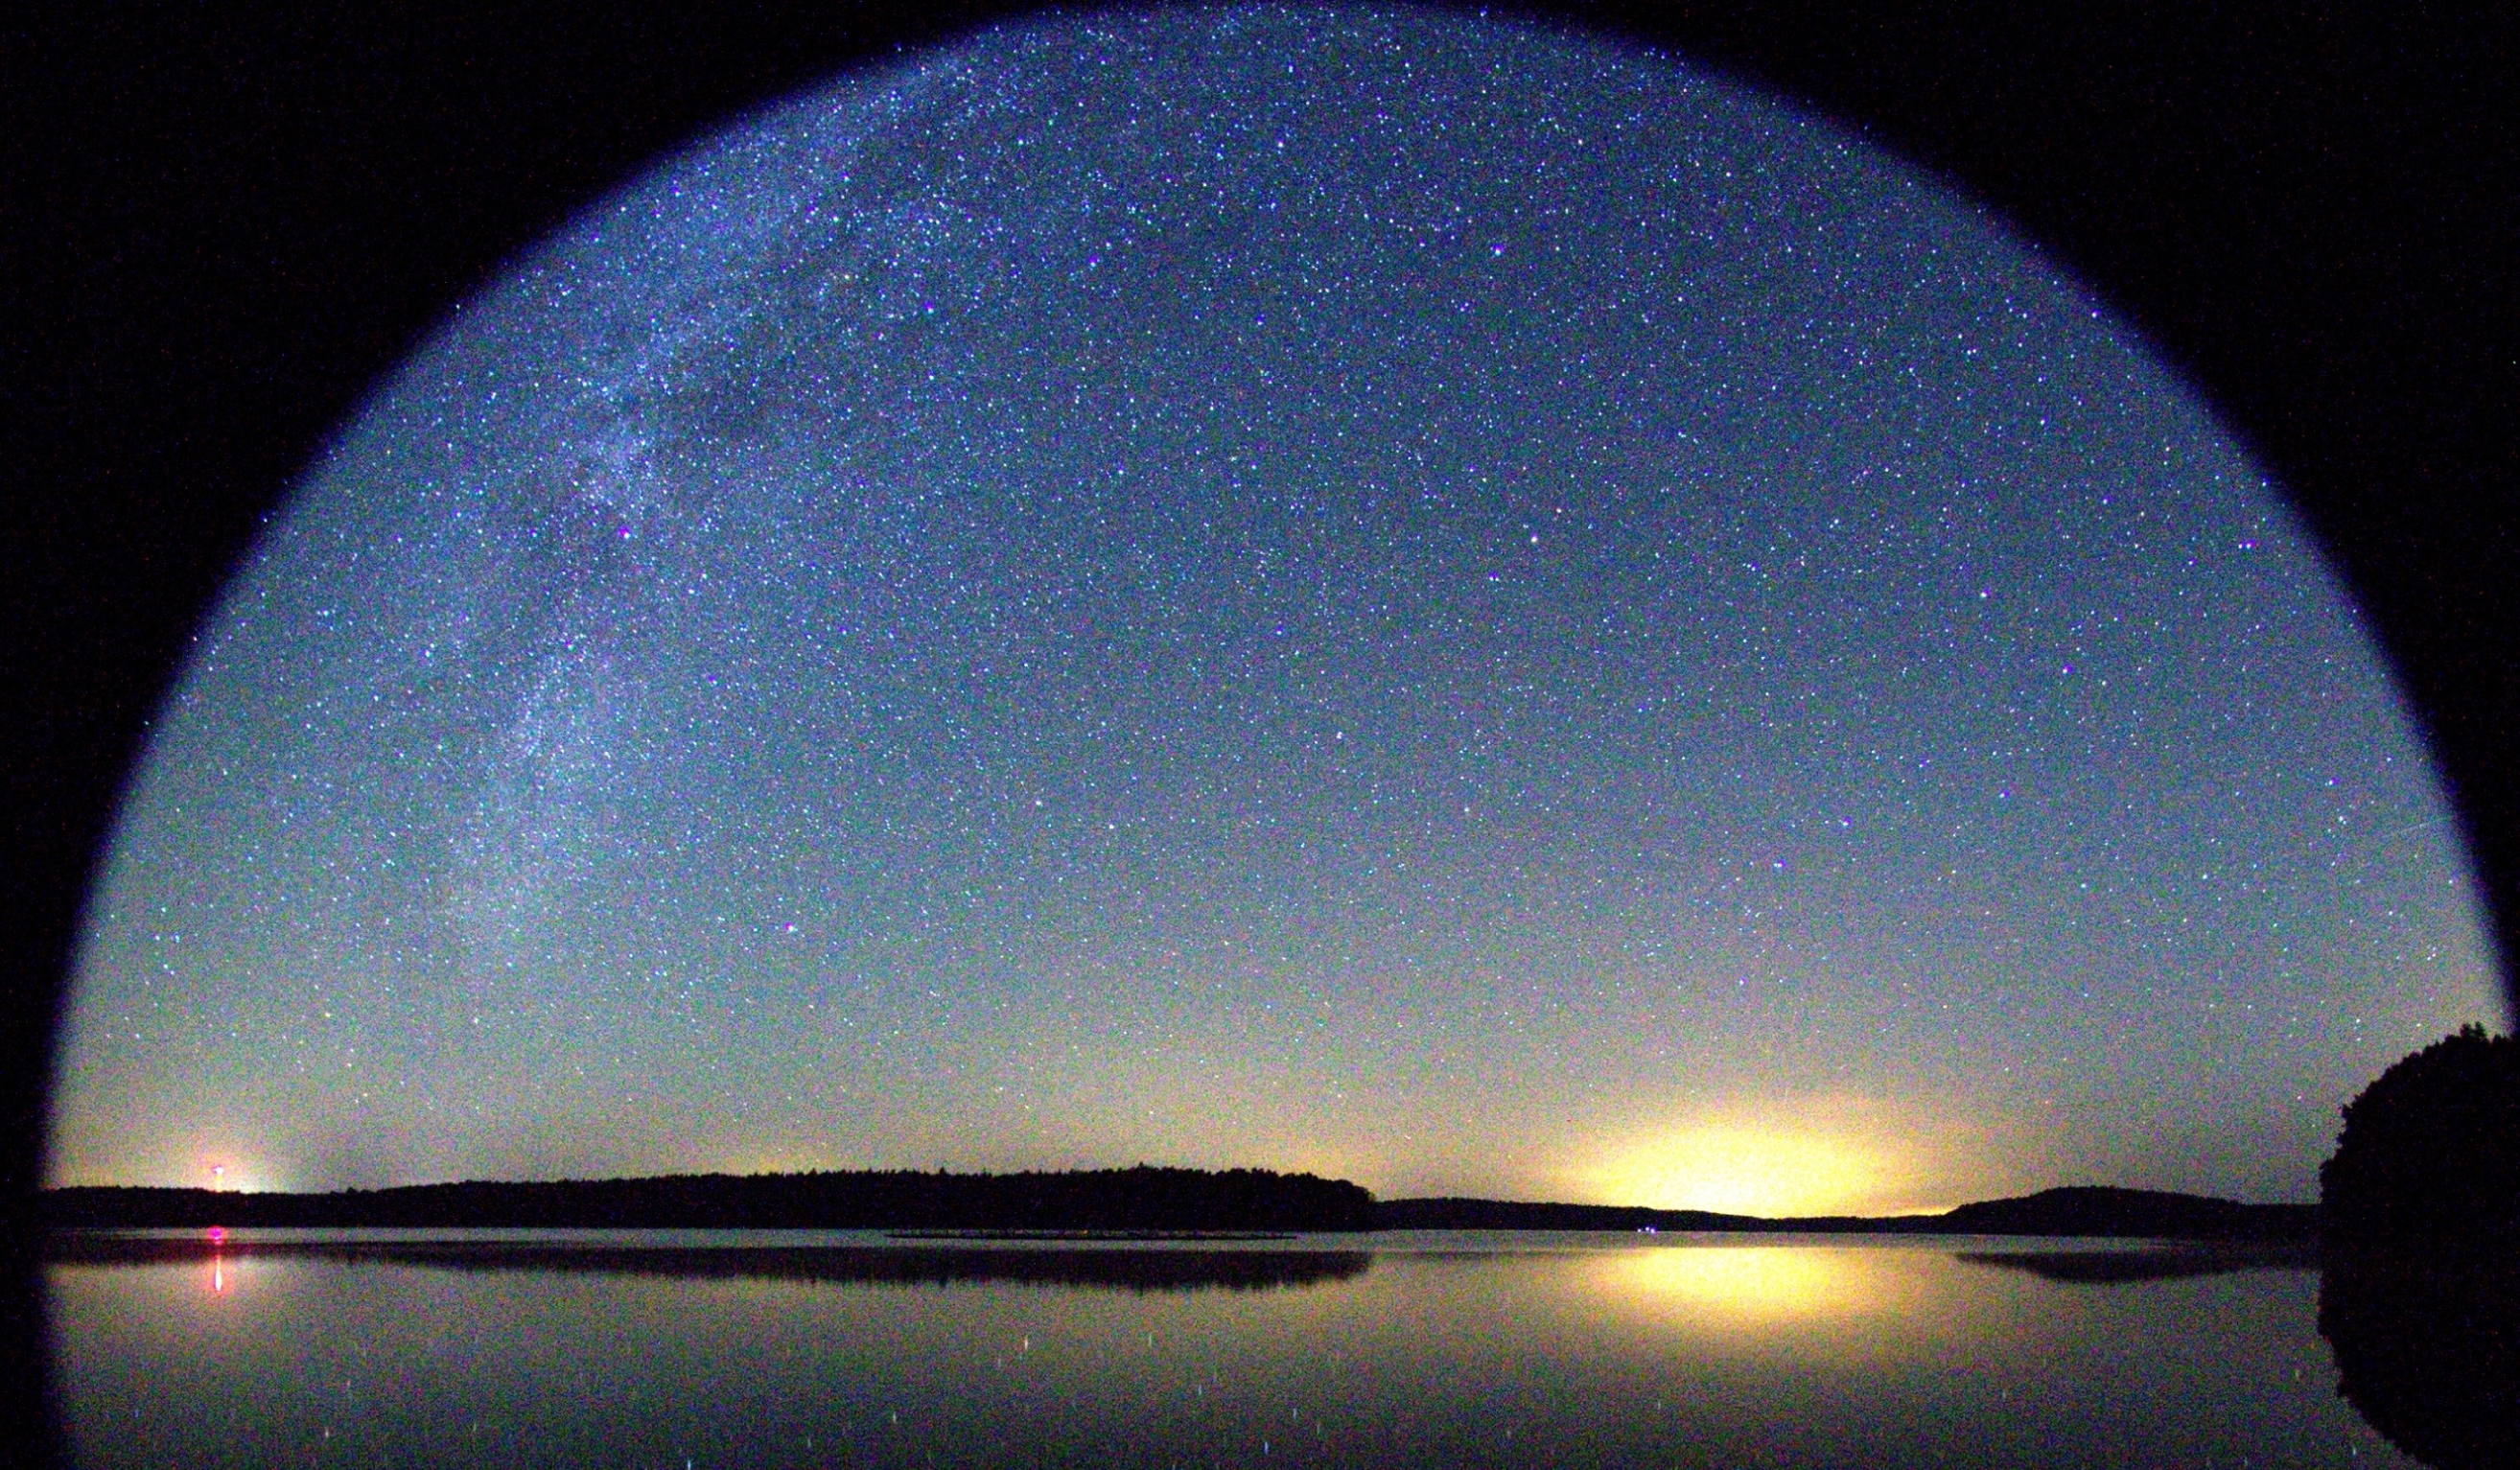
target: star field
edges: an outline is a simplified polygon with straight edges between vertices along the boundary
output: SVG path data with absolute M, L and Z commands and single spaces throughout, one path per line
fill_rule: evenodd
M 771 109 L 659 165 L 458 313 L 342 433 L 213 616 L 137 778 L 90 922 L 57 1098 L 58 1181 L 193 1182 L 212 1157 L 265 1188 L 707 1168 L 1256 1164 L 1341 1173 L 1378 1190 L 1877 1209 L 2083 1180 L 2304 1199 L 2343 1101 L 2404 1050 L 2499 1007 L 2448 811 L 2373 649 L 2270 486 L 2169 372 L 1999 222 L 1861 141 L 1666 59 L 1434 15 L 1235 11 L 1008 28 Z M 1727 1158 L 1810 1157 L 1811 1191 L 1724 1192 Z

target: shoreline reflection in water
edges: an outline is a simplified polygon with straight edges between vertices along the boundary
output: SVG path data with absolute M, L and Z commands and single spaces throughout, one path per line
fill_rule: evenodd
M 1103 1245 L 1039 1244 L 678 1244 L 617 1238 L 634 1232 L 542 1232 L 531 1238 L 450 1238 L 414 1232 L 273 1231 L 246 1239 L 215 1230 L 205 1236 L 192 1232 L 67 1232 L 53 1241 L 47 1258 L 64 1266 L 142 1266 L 206 1260 L 216 1273 L 227 1256 L 485 1272 L 582 1273 L 698 1279 L 732 1278 L 847 1283 L 944 1284 L 959 1282 L 1010 1282 L 1136 1290 L 1262 1290 L 1348 1279 L 1370 1269 L 1372 1252 L 1354 1249 L 1262 1249 L 1184 1243 L 1180 1248 L 1152 1248 L 1133 1242 Z
M 1964 1243 L 1911 1238 L 1821 1243 L 1440 1234 L 1223 1243 L 913 1242 L 598 1236 L 327 1238 L 238 1232 L 223 1242 L 155 1236 L 59 1241 L 50 1278 L 64 1418 L 82 1465 L 243 1465 L 335 1457 L 411 1465 L 646 1463 L 821 1465 L 1735 1464 L 1844 1466 L 2277 1462 L 2296 1465 L 2407 1463 L 2338 1397 L 2306 1268 L 2108 1277 L 2024 1267 L 2012 1257 L 2074 1258 L 2035 1246 L 1963 1261 Z

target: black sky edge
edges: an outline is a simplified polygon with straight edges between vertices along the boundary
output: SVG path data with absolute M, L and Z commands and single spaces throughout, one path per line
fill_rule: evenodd
M 538 3 L 424 14 L 228 1 L 187 9 L 106 3 L 22 8 L 0 27 L 0 781 L 9 809 L 0 888 L 9 940 L 0 975 L 0 1343 L 9 1357 L 0 1443 L 32 1448 L 48 1423 L 28 1203 L 38 1171 L 53 1017 L 93 869 L 148 721 L 229 570 L 328 433 L 448 308 L 496 277 L 503 264 L 645 162 L 735 113 L 830 74 L 1040 6 L 973 3 L 685 7 Z M 2460 813 L 2506 979 L 2520 933 L 2520 140 L 2507 102 L 2520 88 L 2520 11 L 2479 6 L 2227 7 L 1803 3 L 1489 7 L 1487 12 L 1629 35 L 1797 100 L 1928 167 L 1999 210 L 2187 375 L 2308 519 L 2387 651 Z

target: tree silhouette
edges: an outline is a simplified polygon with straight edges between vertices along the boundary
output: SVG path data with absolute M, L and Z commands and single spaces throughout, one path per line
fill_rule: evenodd
M 2520 1039 L 2491 1036 L 2474 1023 L 2393 1065 L 2346 1107 L 2337 1151 L 2321 1168 L 2322 1233 L 2337 1240 L 2427 1239 L 2520 1240 Z
M 454 1227 L 818 1228 L 1357 1231 L 1373 1227 L 1372 1193 L 1350 1181 L 1250 1169 L 1207 1171 L 1139 1165 L 1131 1169 L 992 1175 L 882 1171 L 737 1176 L 714 1175 L 551 1181 L 470 1181 L 315 1194 L 245 1193 L 177 1188 L 76 1187 L 46 1191 L 48 1223 L 61 1227 L 182 1227 L 213 1225 L 443 1228 Z
M 2520 1276 L 2511 1248 L 2520 1242 L 2520 1041 L 2472 1025 L 2395 1063 L 2346 1107 L 2337 1151 L 2321 1168 L 2322 1280 L 2318 1321 L 2339 1368 L 2339 1391 L 2387 1440 L 2424 1463 L 2446 1470 L 2497 1470 L 2520 1463 Z

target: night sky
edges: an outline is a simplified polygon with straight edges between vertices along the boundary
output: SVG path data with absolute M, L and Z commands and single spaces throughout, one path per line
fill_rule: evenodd
M 292 1188 L 710 1169 L 1247 1164 L 1342 1174 L 1387 1195 L 1459 1192 L 1778 1211 L 1921 1207 L 2071 1181 L 2310 1199 L 2343 1101 L 2397 1056 L 2467 1020 L 2502 1022 L 2468 873 L 2425 757 L 2354 614 L 2263 476 L 2166 368 L 1995 218 L 1852 136 L 1664 58 L 1422 14 L 1233 12 L 1004 29 L 758 114 L 632 184 L 464 309 L 348 424 L 207 624 L 136 780 L 90 920 L 57 1093 L 52 1179 Z

